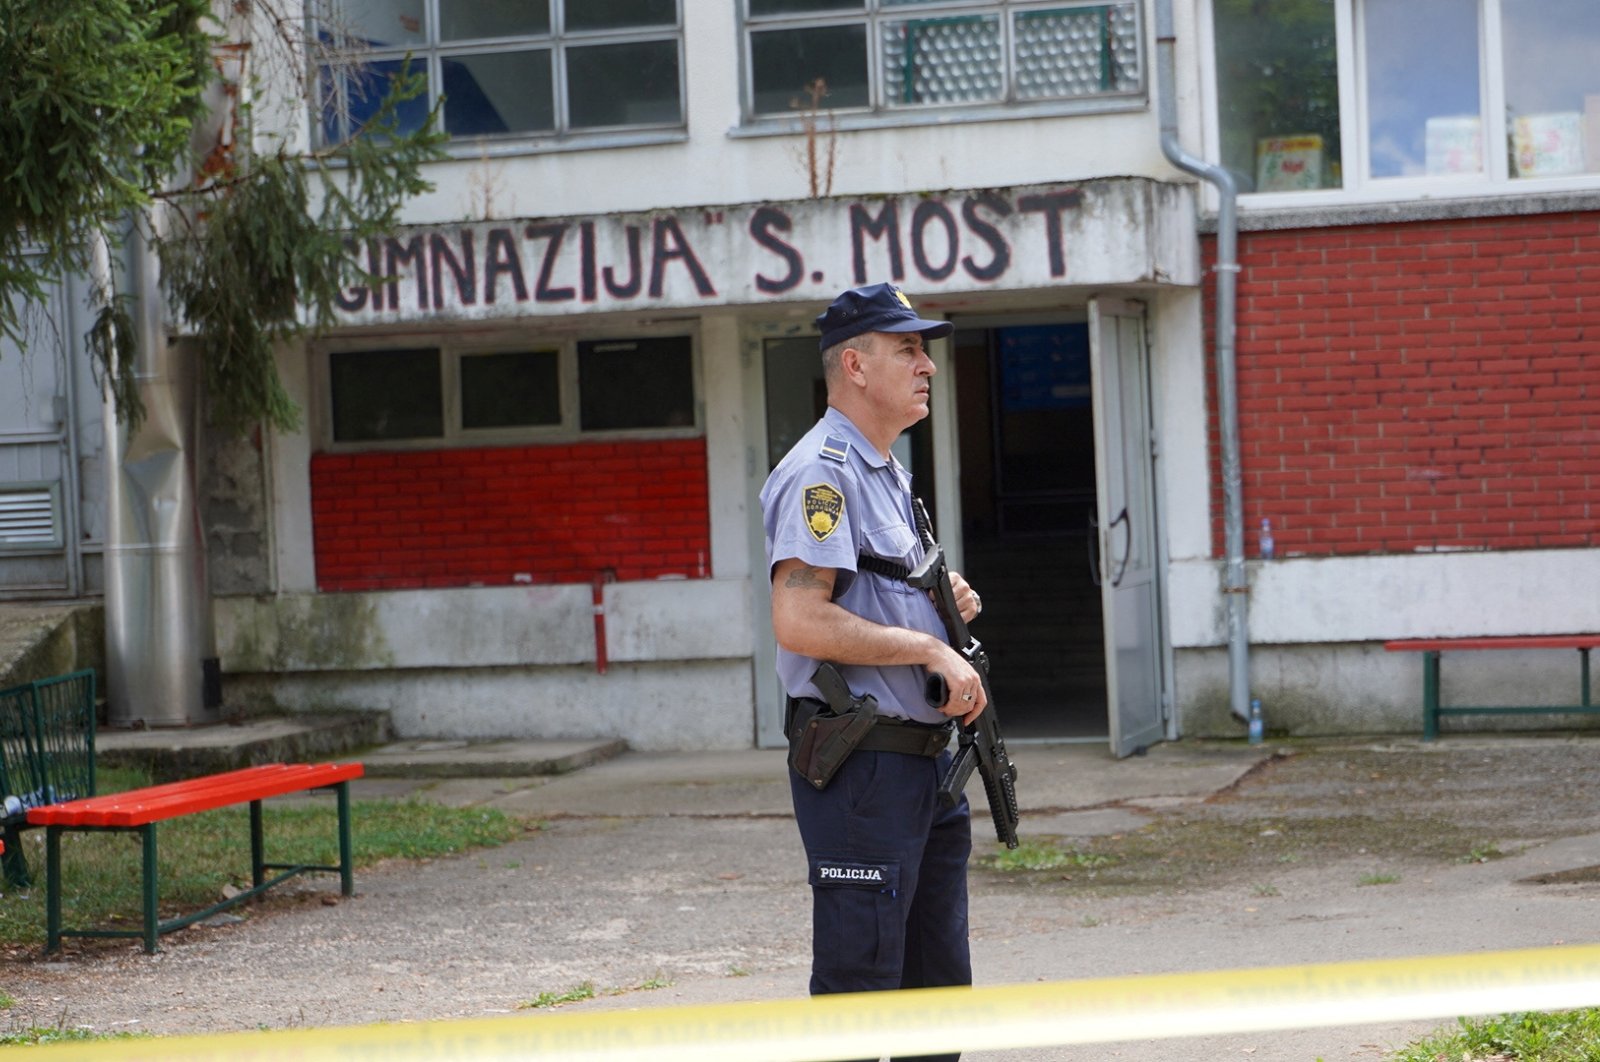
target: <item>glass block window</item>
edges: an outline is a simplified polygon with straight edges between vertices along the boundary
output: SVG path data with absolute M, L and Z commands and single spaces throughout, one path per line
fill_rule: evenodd
M 328 144 L 359 136 L 408 54 L 412 71 L 426 79 L 427 93 L 407 106 L 400 118 L 403 132 L 418 128 L 441 97 L 443 129 L 453 138 L 530 138 L 681 128 L 684 122 L 681 0 L 313 0 L 320 38 L 335 58 L 319 67 L 321 137 Z
M 746 0 L 747 108 L 752 118 L 786 116 L 811 107 L 812 88 L 820 82 L 826 91 L 817 105 L 831 111 L 892 111 L 896 109 L 1027 104 L 1138 96 L 1144 89 L 1139 5 L 1135 2 L 1079 4 L 991 0 Z

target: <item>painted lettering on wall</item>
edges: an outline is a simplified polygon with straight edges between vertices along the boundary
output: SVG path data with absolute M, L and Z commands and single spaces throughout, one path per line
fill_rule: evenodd
M 1148 260 L 1119 260 L 1117 248 L 1146 248 L 1136 231 L 1151 220 L 1122 211 L 1122 202 L 1135 200 L 1113 180 L 1070 187 L 1040 187 L 783 203 L 532 221 L 486 222 L 410 229 L 348 249 L 365 274 L 337 298 L 337 313 L 346 323 L 511 316 L 818 300 L 846 287 L 891 280 L 918 294 L 1054 285 L 1126 282 L 1151 275 Z

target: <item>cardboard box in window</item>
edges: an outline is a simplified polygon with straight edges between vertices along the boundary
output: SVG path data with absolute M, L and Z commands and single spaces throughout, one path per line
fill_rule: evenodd
M 1298 136 L 1259 139 L 1257 148 L 1256 191 L 1293 191 L 1323 188 L 1324 142 L 1320 135 L 1302 135 Z
M 1481 121 L 1478 116 L 1461 116 L 1435 117 L 1427 119 L 1425 126 L 1425 168 L 1428 175 L 1474 174 L 1481 173 L 1483 168 Z
M 1513 155 L 1517 177 L 1552 176 L 1584 172 L 1583 143 L 1583 118 L 1577 111 L 1546 114 L 1519 116 L 1514 120 L 1512 134 Z

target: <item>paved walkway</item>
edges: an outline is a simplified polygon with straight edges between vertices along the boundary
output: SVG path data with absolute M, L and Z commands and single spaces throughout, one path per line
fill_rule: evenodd
M 329 903 L 322 885 L 266 916 L 220 929 L 193 929 L 166 939 L 160 956 L 122 952 L 0 964 L 0 988 L 18 1001 L 3 1020 L 180 1033 L 525 1014 L 528 1000 L 592 982 L 597 996 L 561 1013 L 799 998 L 806 994 L 810 909 L 780 750 L 602 755 L 601 743 L 400 743 L 361 754 L 374 773 L 356 784 L 357 796 L 412 796 L 457 805 L 501 808 L 544 825 L 502 848 L 451 858 L 386 864 L 359 872 L 355 900 Z M 1593 883 L 1560 876 L 1600 862 L 1591 794 L 1600 790 L 1600 756 L 1586 739 L 1451 739 L 1426 746 L 1411 740 L 1344 743 L 1280 760 L 1271 746 L 1177 742 L 1119 761 L 1098 745 L 1012 745 L 1027 836 L 1130 836 L 1159 819 L 1167 830 L 1230 821 L 1248 825 L 1247 843 L 1292 847 L 1293 815 L 1460 822 L 1506 855 L 1485 863 L 1397 850 L 1305 848 L 1304 858 L 1258 862 L 1260 878 L 1201 875 L 1155 894 L 1094 889 L 1091 875 L 1014 879 L 983 871 L 974 875 L 973 952 L 978 983 L 996 985 L 1450 954 L 1580 942 L 1594 937 Z M 1229 1059 L 1372 1061 L 1448 1019 L 1085 1046 L 968 1052 L 965 1062 L 1190 1062 Z M 999 851 L 974 784 L 976 858 Z M 431 777 L 452 760 L 471 763 L 479 777 Z M 594 758 L 588 766 L 552 775 L 574 756 Z M 1527 883 L 1553 871 L 1549 886 Z

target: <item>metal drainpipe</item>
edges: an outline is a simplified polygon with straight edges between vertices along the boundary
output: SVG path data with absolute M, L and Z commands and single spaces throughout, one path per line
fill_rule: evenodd
M 1186 153 L 1179 142 L 1175 79 L 1175 36 L 1172 0 L 1155 0 L 1158 92 L 1162 151 L 1174 166 L 1214 185 L 1220 195 L 1217 222 L 1215 344 L 1219 430 L 1221 444 L 1226 565 L 1224 591 L 1228 606 L 1230 712 L 1242 722 L 1248 720 L 1250 695 L 1248 611 L 1248 583 L 1245 570 L 1241 465 L 1236 387 L 1235 333 L 1237 280 L 1240 267 L 1237 256 L 1236 183 L 1228 170 Z
M 105 550 L 105 589 L 108 719 L 113 726 L 183 726 L 216 721 L 218 714 L 206 696 L 207 661 L 214 656 L 203 532 L 199 517 L 197 464 L 199 408 L 198 373 L 192 346 L 167 341 L 155 252 L 135 226 L 126 243 L 137 348 L 136 374 L 147 417 L 135 432 L 118 419 L 112 400 L 107 399 L 104 417 L 108 479 L 108 529 Z

